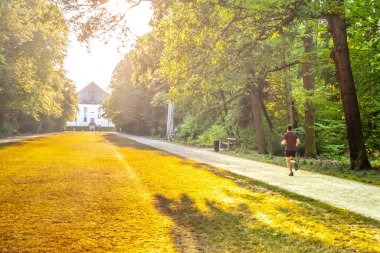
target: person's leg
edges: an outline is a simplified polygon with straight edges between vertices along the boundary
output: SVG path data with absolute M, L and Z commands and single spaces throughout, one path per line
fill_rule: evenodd
M 297 171 L 299 168 L 299 156 L 298 158 L 295 152 L 294 157 L 294 169 Z
M 291 157 L 286 157 L 286 161 L 288 169 L 289 169 L 290 175 L 294 174 L 293 173 L 292 168 Z

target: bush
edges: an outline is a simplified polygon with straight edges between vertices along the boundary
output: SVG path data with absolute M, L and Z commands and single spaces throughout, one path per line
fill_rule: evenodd
M 258 145 L 257 138 L 256 139 L 255 129 L 253 125 L 252 124 L 245 128 L 240 128 L 239 130 L 238 137 L 241 151 L 242 150 L 246 150 L 257 149 Z
M 184 120 L 182 124 L 179 127 L 179 128 L 178 132 L 176 136 L 178 140 L 184 141 L 188 143 L 193 142 L 191 141 L 195 139 L 203 132 L 204 128 L 205 127 L 200 125 L 198 120 L 196 116 L 191 115 L 187 115 Z
M 203 133 L 199 136 L 199 143 L 203 146 L 212 146 L 214 142 L 214 140 L 223 140 L 227 138 L 228 136 L 226 129 L 225 130 L 224 126 L 218 125 L 213 125 L 212 127 L 208 129 Z
M 283 140 L 283 136 L 279 134 L 273 133 L 271 133 L 267 135 L 268 149 L 269 154 L 274 155 L 278 155 L 282 156 L 284 153 L 284 146 L 281 145 L 281 141 Z

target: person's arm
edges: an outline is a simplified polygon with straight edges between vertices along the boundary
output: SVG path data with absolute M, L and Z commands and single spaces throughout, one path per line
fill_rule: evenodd
M 296 146 L 298 147 L 301 143 L 300 139 L 298 137 L 296 141 Z
M 285 145 L 284 146 L 286 145 L 286 141 L 285 134 L 283 136 L 283 141 L 282 139 L 281 145 Z

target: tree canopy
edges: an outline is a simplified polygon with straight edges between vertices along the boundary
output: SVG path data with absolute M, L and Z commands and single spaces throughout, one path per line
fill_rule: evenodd
M 44 0 L 33 1 L 29 0 L 0 1 L 0 122 L 0 129 L 6 134 L 13 129 L 23 130 L 32 132 L 44 130 L 49 131 L 56 129 L 63 129 L 67 120 L 73 117 L 77 101 L 75 91 L 75 87 L 65 75 L 63 65 L 66 49 L 68 29 L 60 8 Z
M 151 23 L 153 30 L 137 41 L 136 46 L 116 68 L 111 86 L 114 91 L 108 99 L 105 107 L 108 114 L 118 126 L 124 126 L 125 130 L 137 133 L 136 129 L 145 129 L 139 134 L 162 134 L 163 124 L 162 120 L 165 116 L 162 106 L 170 102 L 175 104 L 175 122 L 178 129 L 177 138 L 187 142 L 209 145 L 216 139 L 231 136 L 238 138 L 241 149 L 256 149 L 260 153 L 281 154 L 280 140 L 287 124 L 293 124 L 304 143 L 299 151 L 308 157 L 345 158 L 350 162 L 351 168 L 370 169 L 369 157 L 375 167 L 379 167 L 379 130 L 380 116 L 377 77 L 379 73 L 379 4 L 374 0 L 357 1 L 316 1 L 291 0 L 252 1 L 200 0 L 172 1 L 152 0 L 154 15 Z M 128 27 L 126 21 L 129 10 L 143 1 L 125 1 L 125 11 L 116 14 L 107 12 L 108 1 L 82 0 L 56 0 L 57 4 L 70 13 L 73 26 L 80 32 L 78 37 L 82 40 L 118 32 L 120 38 L 128 38 Z M 150 114 L 159 106 L 161 112 Z M 24 40 L 28 35 L 21 36 Z

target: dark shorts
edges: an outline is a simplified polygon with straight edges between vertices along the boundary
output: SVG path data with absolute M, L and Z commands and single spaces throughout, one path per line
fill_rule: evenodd
M 296 155 L 296 151 L 290 151 L 286 150 L 285 152 L 285 156 L 288 157 L 295 157 Z

